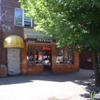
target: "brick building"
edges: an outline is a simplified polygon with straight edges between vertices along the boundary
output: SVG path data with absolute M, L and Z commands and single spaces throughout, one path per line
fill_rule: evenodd
M 56 73 L 63 72 L 68 72 L 75 71 L 79 70 L 79 54 L 76 52 L 71 52 L 71 48 L 69 46 L 65 46 L 61 48 L 57 48 L 56 41 L 54 38 L 52 38 L 45 34 L 37 32 L 34 29 L 34 25 L 33 20 L 28 17 L 25 15 L 25 11 L 20 8 L 20 2 L 19 4 L 18 0 L 0 0 L 0 64 L 2 64 L 6 66 L 5 68 L 6 70 L 5 71 L 6 75 L 2 74 L 1 77 L 4 75 L 4 76 L 9 75 L 19 75 L 36 74 L 40 74 L 44 71 L 49 70 Z M 0 73 L 2 73 L 2 67 L 0 70 Z

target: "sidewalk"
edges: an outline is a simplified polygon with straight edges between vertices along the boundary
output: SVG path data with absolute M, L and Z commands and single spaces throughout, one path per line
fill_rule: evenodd
M 0 78 L 0 100 L 90 100 L 90 88 L 88 88 L 87 83 L 88 83 L 95 80 L 94 79 L 90 79 L 91 74 L 92 76 L 93 70 L 88 70 L 80 69 L 79 71 L 75 72 L 65 73 L 61 73 L 57 74 L 50 72 L 44 72 L 43 74 L 39 75 L 34 75 L 20 76 L 16 76 L 4 78 Z

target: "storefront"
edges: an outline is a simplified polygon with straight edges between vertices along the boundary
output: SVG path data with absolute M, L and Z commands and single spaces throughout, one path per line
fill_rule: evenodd
M 16 35 L 11 35 L 6 38 L 5 37 L 4 44 L 4 48 L 6 48 L 7 54 L 7 75 L 19 75 L 36 74 L 40 74 L 44 72 L 45 71 L 51 71 L 55 73 L 59 73 L 75 71 L 79 70 L 79 54 L 76 52 L 72 52 L 71 48 L 69 46 L 65 46 L 61 48 L 58 48 L 56 44 L 57 41 L 55 39 L 51 38 L 47 35 L 42 33 L 37 32 L 32 29 L 30 29 L 24 28 L 24 42 L 23 40 L 20 36 Z
M 30 74 L 40 74 L 44 71 L 51 71 L 55 73 L 66 72 L 76 71 L 79 70 L 79 54 L 76 52 L 73 53 L 71 50 L 71 48 L 67 46 L 65 46 L 61 48 L 57 48 L 56 41 L 55 39 L 48 37 L 48 35 L 36 32 L 32 29 L 24 29 L 25 39 L 25 47 L 22 51 L 22 73 L 23 75 Z

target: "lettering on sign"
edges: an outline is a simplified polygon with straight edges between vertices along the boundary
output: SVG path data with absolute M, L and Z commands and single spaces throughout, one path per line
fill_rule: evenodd
M 27 40 L 26 38 L 26 42 L 31 43 L 35 43 L 33 42 L 38 43 L 56 43 L 56 40 L 52 39 L 32 39 L 28 38 Z

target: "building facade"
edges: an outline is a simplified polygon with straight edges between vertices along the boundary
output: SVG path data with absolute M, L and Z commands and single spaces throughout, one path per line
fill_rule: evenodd
M 51 71 L 55 73 L 66 72 L 76 71 L 79 70 L 79 54 L 76 52 L 72 52 L 71 48 L 69 46 L 65 46 L 61 48 L 58 48 L 56 44 L 56 39 L 52 38 L 47 35 L 43 33 L 38 32 L 34 30 L 34 24 L 33 20 L 26 16 L 24 10 L 20 8 L 20 3 L 17 1 L 19 0 L 0 0 L 0 63 L 1 65 L 5 65 L 5 71 L 6 75 L 3 76 L 12 75 L 19 75 L 36 74 L 40 74 L 44 71 L 48 71 L 47 70 Z M 3 73 L 4 73 L 1 67 L 0 72 Z M 4 74 L 1 74 L 1 78 L 3 75 Z

